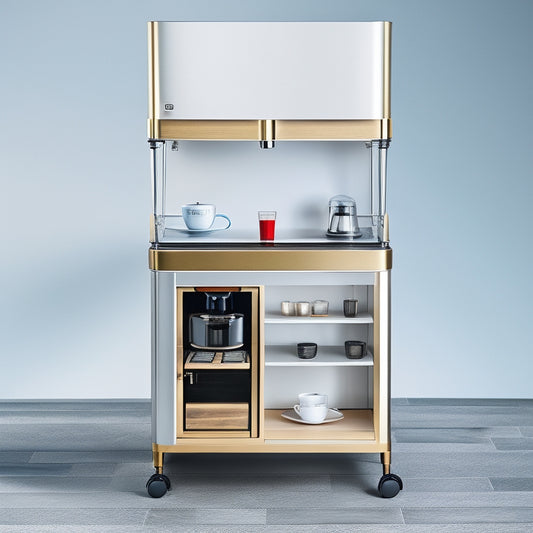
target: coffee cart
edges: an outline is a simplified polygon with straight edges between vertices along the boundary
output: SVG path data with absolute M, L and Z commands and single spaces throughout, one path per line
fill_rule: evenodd
M 149 103 L 148 140 L 151 158 L 153 204 L 149 256 L 152 285 L 152 433 L 155 474 L 146 482 L 149 495 L 160 498 L 171 486 L 163 472 L 166 453 L 380 453 L 383 471 L 377 490 L 382 497 L 394 497 L 402 487 L 402 480 L 390 471 L 390 278 L 392 263 L 386 206 L 386 159 L 391 137 L 390 102 L 390 22 L 308 23 L 249 23 L 149 22 Z M 327 394 L 329 407 L 341 414 L 316 424 L 296 419 L 290 412 L 302 392 Z M 195 202 L 225 214 L 231 225 L 217 219 L 200 230 L 186 218 Z M 325 316 L 296 316 L 281 310 L 281 302 L 314 302 L 329 302 Z M 357 231 L 343 221 L 332 223 L 331 208 L 339 205 L 348 212 L 338 195 L 355 199 Z M 257 212 L 268 208 L 277 212 L 274 240 L 260 240 Z M 347 358 L 344 343 L 351 338 L 367 346 L 363 357 Z M 317 345 L 317 355 L 309 359 L 298 358 L 296 345 L 304 340 Z M 358 300 L 356 316 L 344 316 L 344 299 Z

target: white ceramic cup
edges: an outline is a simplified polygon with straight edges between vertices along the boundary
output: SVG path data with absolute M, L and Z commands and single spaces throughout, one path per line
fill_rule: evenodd
M 194 204 L 187 204 L 182 206 L 182 215 L 184 222 L 188 229 L 200 231 L 203 230 L 209 230 L 213 225 L 215 218 L 218 217 L 223 218 L 227 220 L 227 225 L 224 229 L 230 228 L 231 223 L 230 219 L 225 215 L 221 214 L 216 215 L 216 206 L 213 204 L 204 204 L 196 203 Z
M 323 421 L 327 417 L 328 408 L 326 404 L 310 405 L 304 406 L 296 404 L 293 409 L 300 417 L 304 421 L 312 423 L 318 423 Z
M 314 392 L 309 393 L 302 393 L 298 395 L 299 403 L 300 406 L 311 406 L 324 404 L 327 408 L 328 403 L 328 399 L 327 395 Z

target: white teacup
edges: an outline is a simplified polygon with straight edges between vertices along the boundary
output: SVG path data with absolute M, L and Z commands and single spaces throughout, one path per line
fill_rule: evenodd
M 184 222 L 188 229 L 200 231 L 203 230 L 209 230 L 213 225 L 215 218 L 218 217 L 226 219 L 228 223 L 226 227 L 220 229 L 226 229 L 230 227 L 231 223 L 230 219 L 226 215 L 220 214 L 216 215 L 216 206 L 213 204 L 203 204 L 198 203 L 194 204 L 187 204 L 182 206 L 182 215 Z
M 323 421 L 326 417 L 328 412 L 328 408 L 326 404 L 310 405 L 304 406 L 296 404 L 293 409 L 300 417 L 304 421 L 312 423 L 318 423 Z
M 300 406 L 311 406 L 324 404 L 327 408 L 328 400 L 327 395 L 314 392 L 310 393 L 302 393 L 298 395 L 299 402 Z

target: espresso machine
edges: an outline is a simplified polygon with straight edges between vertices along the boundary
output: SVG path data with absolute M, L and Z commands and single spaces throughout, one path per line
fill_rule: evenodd
M 251 378 L 250 367 L 251 311 L 250 294 L 235 288 L 198 288 L 183 294 L 184 371 L 183 388 L 183 432 L 186 436 L 189 432 L 227 432 L 250 431 Z

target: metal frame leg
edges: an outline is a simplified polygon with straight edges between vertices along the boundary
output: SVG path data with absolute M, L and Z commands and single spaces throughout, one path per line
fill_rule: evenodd
M 381 455 L 381 462 L 383 466 L 383 475 L 385 475 L 390 474 L 391 454 L 390 450 L 386 452 L 382 452 Z
M 164 460 L 163 456 L 163 452 L 155 452 L 154 450 L 153 455 L 153 463 L 157 474 L 162 474 L 163 472 L 163 460 Z

